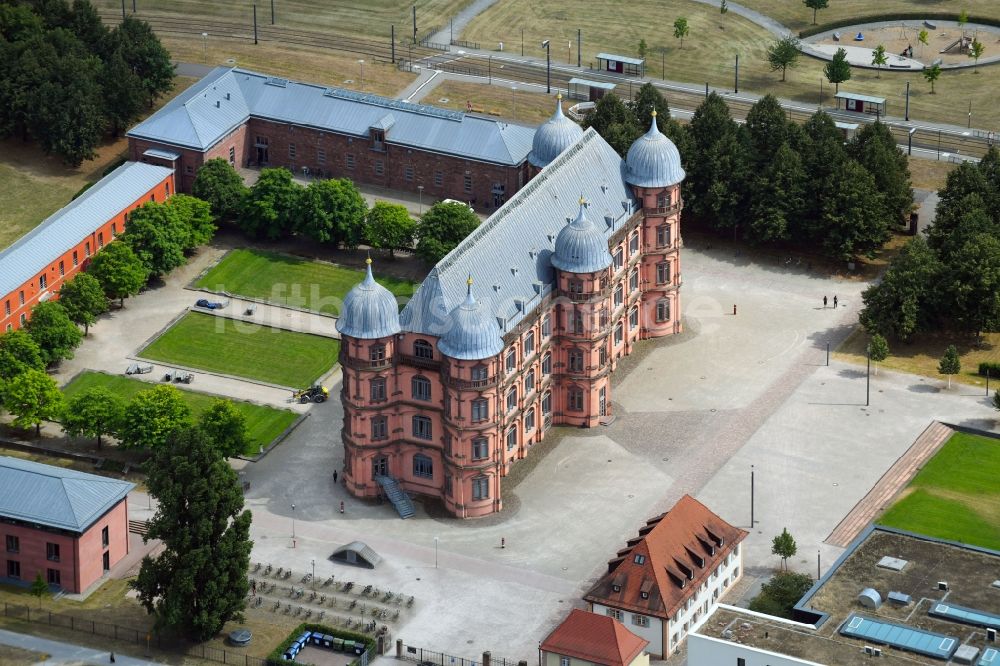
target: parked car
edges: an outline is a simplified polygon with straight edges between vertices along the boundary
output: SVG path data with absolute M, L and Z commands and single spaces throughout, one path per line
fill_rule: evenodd
M 218 302 L 210 301 L 206 299 L 200 299 L 196 302 L 196 306 L 212 310 L 220 309 L 224 307 L 224 303 Z

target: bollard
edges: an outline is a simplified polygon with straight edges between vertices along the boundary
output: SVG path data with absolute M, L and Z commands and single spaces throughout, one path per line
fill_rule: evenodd
M 737 306 L 735 303 L 733 306 L 733 314 L 734 316 L 737 315 Z
M 501 548 L 504 549 L 505 547 L 505 538 L 503 537 L 501 537 Z
M 340 513 L 343 514 L 345 513 L 345 507 L 343 499 L 341 502 L 340 500 Z
M 402 650 L 403 644 L 401 639 L 396 639 L 396 658 L 401 660 L 402 656 Z

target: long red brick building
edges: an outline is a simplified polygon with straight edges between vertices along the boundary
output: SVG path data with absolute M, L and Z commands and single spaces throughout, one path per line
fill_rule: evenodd
M 538 175 L 434 267 L 400 315 L 393 294 L 376 283 L 371 273 L 347 296 L 337 327 L 341 335 L 344 468 L 347 488 L 357 496 L 372 497 L 385 493 L 407 515 L 407 493 L 441 499 L 446 509 L 458 517 L 481 516 L 502 510 L 502 480 L 555 425 L 594 426 L 613 415 L 610 374 L 640 340 L 680 333 L 680 189 L 684 174 L 676 146 L 658 130 L 654 117 L 649 131 L 635 142 L 624 161 L 593 129 L 583 132 L 559 110 L 535 135 L 531 161 Z
M 208 159 L 223 158 L 236 167 L 286 167 L 297 175 L 338 178 L 426 195 L 429 201 L 446 198 L 467 201 L 480 210 L 496 210 L 529 179 L 527 159 L 535 130 L 489 118 L 381 97 L 376 95 L 294 81 L 240 69 L 219 67 L 175 98 L 152 116 L 127 132 L 131 159 L 169 166 L 175 170 L 181 191 L 189 192 L 199 167 Z
M 61 209 L 0 253 L 0 332 L 21 328 L 30 318 L 31 310 L 39 302 L 58 298 L 59 288 L 79 271 L 85 269 L 91 257 L 125 229 L 128 213 L 147 202 L 166 200 L 175 190 L 172 170 L 150 164 L 128 162 L 100 180 L 67 206 Z

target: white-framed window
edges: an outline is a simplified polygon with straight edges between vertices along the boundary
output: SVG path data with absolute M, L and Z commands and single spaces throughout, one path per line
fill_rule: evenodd
M 629 252 L 631 256 L 637 253 L 639 248 L 639 237 L 638 232 L 630 237 L 629 244 Z
M 487 366 L 483 365 L 477 365 L 471 369 L 471 376 L 473 381 L 488 381 L 488 370 Z
M 472 485 L 473 499 L 478 500 L 489 499 L 489 477 L 485 476 L 479 476 L 472 479 Z
M 517 367 L 517 354 L 516 349 L 512 349 L 507 352 L 505 363 L 506 369 L 509 372 L 515 371 Z
M 623 304 L 624 298 L 624 291 L 623 287 L 620 283 L 615 289 L 613 299 L 614 308 Z
M 39 287 L 42 291 L 47 288 L 47 275 L 43 273 L 39 277 Z
M 524 429 L 525 433 L 529 433 L 534 430 L 535 426 L 535 410 L 532 406 L 526 413 L 524 419 Z
M 639 286 L 639 275 L 637 270 L 633 270 L 629 277 L 629 287 L 630 291 L 634 291 L 638 290 Z
M 229 149 L 229 161 L 232 166 L 235 166 L 235 148 L 236 147 L 232 146 Z
M 507 432 L 506 438 L 507 446 L 507 450 L 509 451 L 516 448 L 518 440 L 518 434 L 516 426 L 512 426 Z
M 668 224 L 664 224 L 657 227 L 656 232 L 656 243 L 658 247 L 669 247 L 671 244 L 671 226 Z
M 613 259 L 614 259 L 614 270 L 617 271 L 623 267 L 624 263 L 624 254 L 622 248 L 619 247 L 615 252 Z
M 551 353 L 547 352 L 542 359 L 541 367 L 541 371 L 543 375 L 547 375 L 551 374 Z
M 551 413 L 551 392 L 546 392 L 543 397 L 541 403 L 541 408 L 543 415 L 547 415 Z
M 623 328 L 620 322 L 614 327 L 614 344 L 620 344 L 623 339 Z
M 534 369 L 530 369 L 526 374 L 524 382 L 524 387 L 525 395 L 530 394 L 535 388 L 535 373 Z
M 644 627 L 649 627 L 650 623 L 649 617 L 637 614 L 632 614 L 632 621 L 635 626 Z
M 620 621 L 623 619 L 623 612 L 617 609 L 607 608 L 606 611 L 606 615 Z
M 560 657 L 560 666 L 570 666 L 571 661 L 569 657 L 562 656 L 564 657 Z

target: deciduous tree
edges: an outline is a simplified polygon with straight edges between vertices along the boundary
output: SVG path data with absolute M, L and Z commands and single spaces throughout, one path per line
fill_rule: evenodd
M 227 160 L 220 158 L 214 158 L 207 161 L 199 168 L 192 187 L 192 195 L 210 204 L 212 212 L 218 219 L 231 220 L 236 218 L 240 211 L 248 192 L 242 177 Z
M 121 307 L 124 307 L 124 299 L 138 293 L 147 282 L 149 275 L 149 271 L 143 262 L 132 250 L 128 243 L 112 242 L 94 256 L 88 269 L 88 273 L 94 276 L 101 285 L 107 298 L 118 299 Z
M 151 276 L 158 277 L 165 275 L 186 262 L 184 251 L 191 243 L 191 233 L 184 219 L 183 212 L 178 208 L 159 202 L 147 202 L 130 213 L 125 233 L 120 236 L 119 241 L 128 245 L 142 262 Z
M 806 574 L 785 571 L 776 573 L 769 581 L 763 583 L 760 593 L 749 604 L 749 610 L 792 620 L 793 608 L 813 585 L 813 579 Z
M 250 189 L 236 223 L 250 237 L 276 240 L 288 234 L 294 228 L 294 217 L 303 188 L 293 181 L 291 172 L 283 168 L 266 168 L 261 170 L 258 180 Z
M 782 72 L 782 82 L 786 81 L 786 73 L 788 68 L 796 66 L 800 54 L 799 47 L 799 40 L 791 36 L 787 36 L 777 40 L 768 47 L 767 52 L 767 58 L 771 71 L 776 71 L 780 69 Z
M 782 568 L 787 571 L 787 560 L 792 557 L 797 553 L 797 545 L 795 540 L 785 527 L 781 534 L 773 538 L 772 543 L 772 554 L 779 556 L 782 562 Z
M 976 38 L 974 38 L 970 45 L 968 56 L 974 59 L 974 72 L 978 74 L 978 61 L 982 56 L 985 50 L 985 45 Z
M 887 56 L 885 46 L 879 43 L 872 52 L 872 65 L 875 65 L 877 69 L 877 78 L 880 78 L 880 72 L 882 67 L 887 64 Z
M 890 233 L 890 224 L 887 218 L 884 197 L 876 188 L 874 178 L 859 164 L 849 159 L 840 164 L 821 194 L 821 205 L 819 227 L 826 231 L 822 243 L 827 256 L 847 261 L 857 255 L 870 255 L 888 240 Z
M 687 209 L 719 230 L 733 230 L 738 228 L 745 216 L 747 205 L 747 190 L 750 179 L 750 153 L 749 138 L 744 128 L 740 128 L 732 119 L 726 102 L 714 92 L 696 110 L 687 130 L 691 139 L 690 158 L 685 165 L 688 176 L 683 186 Z
M 951 379 L 952 375 L 960 373 L 961 369 L 960 357 L 954 344 L 949 346 L 939 363 L 939 374 L 943 374 L 947 376 L 948 380 L 948 387 L 950 390 Z
M 913 205 L 913 194 L 907 156 L 899 147 L 887 126 L 879 122 L 864 125 L 848 143 L 847 152 L 871 174 L 875 181 L 877 190 L 884 195 L 888 214 L 892 217 L 894 222 L 901 223 L 905 220 Z
M 17 329 L 0 334 L 0 384 L 30 369 L 44 371 L 46 364 L 43 359 L 40 347 L 36 341 L 24 329 Z
M 122 448 L 143 448 L 156 451 L 167 446 L 178 432 L 191 424 L 191 410 L 184 401 L 178 389 L 168 385 L 161 385 L 140 392 L 127 404 L 118 435 Z
M 103 437 L 107 435 L 115 435 L 121 427 L 125 413 L 126 401 L 120 395 L 100 386 L 95 386 L 78 393 L 67 400 L 62 415 L 62 427 L 67 434 L 74 437 L 91 437 L 96 438 L 98 449 L 101 449 Z
M 944 282 L 941 286 L 942 308 L 941 314 L 958 326 L 979 338 L 984 331 L 994 331 L 1000 328 L 1000 240 L 992 233 L 978 233 L 971 236 L 949 259 L 946 265 Z
M 42 574 L 39 570 L 30 588 L 30 593 L 38 599 L 39 607 L 41 606 L 41 602 L 44 597 L 50 594 L 49 586 Z
M 746 236 L 753 242 L 769 242 L 788 239 L 796 219 L 801 215 L 804 207 L 806 177 L 799 156 L 787 143 L 783 143 L 773 155 L 773 159 L 767 163 L 764 169 L 758 172 L 754 182 L 749 224 Z
M 229 400 L 217 399 L 198 417 L 198 426 L 208 437 L 225 459 L 245 452 L 249 443 L 249 434 L 246 421 L 246 416 Z
M 875 374 L 878 375 L 878 364 L 888 358 L 890 351 L 887 340 L 881 335 L 875 332 L 871 337 L 868 347 L 869 358 L 875 363 Z
M 687 19 L 684 17 L 679 17 L 673 22 L 674 33 L 674 37 L 680 39 L 680 48 L 683 48 L 683 40 L 689 33 L 689 27 Z
M 623 158 L 632 144 L 642 133 L 641 126 L 636 123 L 635 115 L 617 95 L 605 95 L 596 104 L 593 112 L 588 115 L 584 122 L 584 127 L 593 127 Z M 645 124 L 649 122 L 648 115 Z
M 814 13 L 813 21 L 813 25 L 816 25 L 817 21 L 817 11 L 820 9 L 824 9 L 828 7 L 828 0 L 803 0 L 804 4 L 809 8 L 813 9 Z
M 107 298 L 100 283 L 93 275 L 86 273 L 78 273 L 75 277 L 64 283 L 59 292 L 59 302 L 65 310 L 71 321 L 78 325 L 84 326 L 84 335 L 89 334 L 89 326 L 95 322 L 97 317 L 107 311 L 108 307 Z
M 174 68 L 169 52 L 164 48 L 153 32 L 149 24 L 130 15 L 111 32 L 110 40 L 120 48 L 124 59 L 141 82 L 147 101 L 147 105 L 151 105 L 158 96 L 171 90 L 173 86 Z
M 416 254 L 428 263 L 436 263 L 453 249 L 479 226 L 480 220 L 465 204 L 438 202 L 423 215 L 417 230 L 418 238 Z
M 70 319 L 65 309 L 58 302 L 48 301 L 37 304 L 33 309 L 31 317 L 26 325 L 25 329 L 38 345 L 46 366 L 60 360 L 73 358 L 75 350 L 82 340 L 82 335 L 78 328 Z
M 367 204 L 354 184 L 347 179 L 313 181 L 298 197 L 295 218 L 295 231 L 317 242 L 353 248 L 359 244 L 362 238 L 365 219 L 367 212 Z
M 148 490 L 157 499 L 158 507 L 143 540 L 157 539 L 164 543 L 164 551 L 154 559 L 149 556 L 143 558 L 138 576 L 131 585 L 138 593 L 140 603 L 155 617 L 157 628 L 169 628 L 194 641 L 204 641 L 216 635 L 229 620 L 241 620 L 249 590 L 247 572 L 252 543 L 249 537 L 251 514 L 245 510 L 242 492 L 235 473 L 205 434 L 195 427 L 179 432 L 168 447 L 157 448 L 146 466 Z
M 62 395 L 55 381 L 43 371 L 29 369 L 17 375 L 12 379 L 4 383 L 1 390 L 4 409 L 14 416 L 13 425 L 20 428 L 35 427 L 36 436 L 40 434 L 40 426 L 43 421 L 58 419 L 61 414 L 63 401 Z
M 396 249 L 408 249 L 412 246 L 417 224 L 404 206 L 381 201 L 377 201 L 369 211 L 366 219 L 364 235 L 366 241 L 372 248 L 387 249 L 392 257 Z
M 923 73 L 925 80 L 929 82 L 931 86 L 931 94 L 935 94 L 935 83 L 940 77 L 942 71 L 940 65 L 935 63 L 930 66 L 924 68 Z
M 881 281 L 867 288 L 862 295 L 864 307 L 859 316 L 860 322 L 869 332 L 893 339 L 906 341 L 916 332 L 927 327 L 930 316 L 929 309 L 936 296 L 941 279 L 942 267 L 923 237 L 917 236 L 910 240 L 884 274 Z
M 186 229 L 185 240 L 182 248 L 187 254 L 200 246 L 209 243 L 212 239 L 216 230 L 215 219 L 209 203 L 198 198 L 184 194 L 175 194 L 166 201 L 166 207 L 173 208 L 179 212 L 181 222 Z
M 843 48 L 838 48 L 831 61 L 827 63 L 824 69 L 824 73 L 829 82 L 834 83 L 836 87 L 836 92 L 839 92 L 839 83 L 848 81 L 851 77 L 851 67 L 847 57 L 847 51 Z

